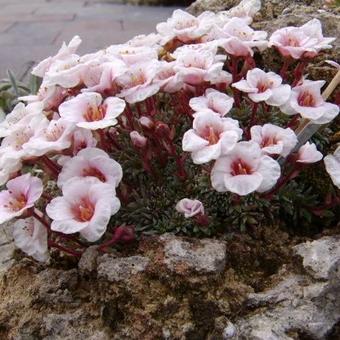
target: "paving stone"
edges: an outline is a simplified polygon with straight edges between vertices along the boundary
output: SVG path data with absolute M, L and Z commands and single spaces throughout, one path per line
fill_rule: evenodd
M 12 22 L 10 23 L 17 22 L 39 22 L 37 23 L 44 22 L 61 22 L 61 26 L 63 21 L 70 21 L 74 19 L 75 18 L 75 14 L 60 14 L 38 15 L 31 14 L 23 15 L 15 14 L 11 15 L 4 15 L 0 12 L 0 22 Z
M 0 33 L 6 32 L 14 23 L 8 22 L 0 22 Z
M 8 4 L 2 7 L 1 10 L 1 16 L 11 15 L 32 14 L 39 7 L 39 3 L 32 3 L 29 1 L 24 1 L 24 2 L 12 4 Z

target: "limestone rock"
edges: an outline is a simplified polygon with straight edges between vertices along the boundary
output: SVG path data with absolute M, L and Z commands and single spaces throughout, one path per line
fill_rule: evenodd
M 296 252 L 303 257 L 303 265 L 311 275 L 294 274 L 284 271 L 280 273 L 281 281 L 271 289 L 255 294 L 250 294 L 246 304 L 253 312 L 249 317 L 239 319 L 236 324 L 239 339 L 278 340 L 294 339 L 294 334 L 303 334 L 305 338 L 318 339 L 325 339 L 340 319 L 340 282 L 339 278 L 340 262 L 339 237 L 325 237 L 317 241 L 304 243 L 295 247 Z M 314 279 L 322 279 L 317 281 Z
M 149 263 L 149 259 L 147 257 L 139 256 L 134 256 L 123 258 L 115 258 L 109 255 L 110 254 L 106 254 L 98 259 L 98 276 L 112 282 L 126 281 L 132 276 L 144 271 Z
M 85 252 L 82 255 L 79 261 L 78 266 L 79 270 L 81 274 L 87 274 L 95 271 L 97 267 L 97 259 L 99 255 L 97 248 L 97 246 L 92 246 L 88 248 L 87 248 Z
M 221 241 L 210 239 L 197 240 L 191 243 L 168 233 L 160 238 L 164 243 L 164 262 L 169 270 L 177 272 L 186 271 L 190 270 L 199 273 L 207 274 L 211 273 L 216 274 L 221 272 L 224 270 L 226 263 L 226 244 Z
M 308 242 L 301 244 L 297 245 L 294 249 L 298 255 L 300 255 L 303 259 L 303 265 L 306 269 L 314 278 L 319 279 L 329 279 L 331 273 L 333 273 L 336 266 L 340 268 L 340 238 L 328 237 L 323 238 L 312 242 Z

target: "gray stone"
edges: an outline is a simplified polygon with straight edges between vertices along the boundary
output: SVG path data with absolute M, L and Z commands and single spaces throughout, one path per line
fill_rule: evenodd
M 334 272 L 334 266 L 340 266 L 340 237 L 335 238 L 333 237 L 325 237 L 323 238 L 312 242 L 308 242 L 298 245 L 294 248 L 295 252 L 303 258 L 303 265 L 306 269 L 314 278 L 319 279 L 329 279 L 330 271 Z
M 197 240 L 193 243 L 188 242 L 171 234 L 167 234 L 162 236 L 160 239 L 164 242 L 164 262 L 170 271 L 176 271 L 176 267 L 181 266 L 199 273 L 219 273 L 224 270 L 226 262 L 226 244 L 221 241 L 210 239 Z
M 86 249 L 79 261 L 78 263 L 78 267 L 81 274 L 91 273 L 92 272 L 96 270 L 97 264 L 97 258 L 99 254 L 97 248 L 97 246 L 90 246 L 90 247 Z
M 98 259 L 98 276 L 112 282 L 126 281 L 135 275 L 139 273 L 144 271 L 149 263 L 149 258 L 141 256 L 134 256 L 122 258 L 115 258 L 108 254 L 106 254 Z
M 339 237 L 325 237 L 316 241 L 304 243 L 295 247 L 295 251 L 303 258 L 303 264 L 305 268 L 311 275 L 290 273 L 283 269 L 277 276 L 282 278 L 274 287 L 263 292 L 255 294 L 250 294 L 246 304 L 253 312 L 249 317 L 241 318 L 236 322 L 239 339 L 276 340 L 294 339 L 287 334 L 296 332 L 312 339 L 325 339 L 327 335 L 340 320 L 340 282 L 339 278 L 340 264 Z

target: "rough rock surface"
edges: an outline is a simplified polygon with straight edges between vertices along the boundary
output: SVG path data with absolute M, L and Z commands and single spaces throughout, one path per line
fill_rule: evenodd
M 132 254 L 116 252 L 109 254 L 101 254 L 93 247 L 86 251 L 76 268 L 74 262 L 67 262 L 60 268 L 62 261 L 58 260 L 58 267 L 40 265 L 26 258 L 21 259 L 17 256 L 16 262 L 4 275 L 0 283 L 0 339 L 104 339 L 259 339 L 263 340 L 308 339 L 336 339 L 339 334 L 336 325 L 340 320 L 340 270 L 339 237 L 328 236 L 312 242 L 303 243 L 296 246 L 280 235 L 281 246 L 296 257 L 291 261 L 281 252 L 278 243 L 274 246 L 281 261 L 280 269 L 265 274 L 259 271 L 254 260 L 262 261 L 260 255 L 263 233 L 258 233 L 255 241 L 259 246 L 256 255 L 246 246 L 244 254 L 240 245 L 249 243 L 246 238 L 238 241 L 198 240 L 167 235 L 143 239 L 137 248 L 133 248 Z M 253 267 L 247 267 L 249 259 L 253 260 Z M 239 259 L 237 266 L 231 252 Z M 271 249 L 265 246 L 264 252 L 271 253 Z M 255 277 L 263 283 L 255 284 Z M 264 261 L 258 267 L 263 267 Z

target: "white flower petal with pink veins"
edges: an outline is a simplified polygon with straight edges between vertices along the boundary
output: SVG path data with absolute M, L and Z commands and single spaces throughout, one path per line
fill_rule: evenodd
M 116 83 L 122 89 L 118 95 L 118 96 L 123 98 L 129 103 L 135 103 L 140 102 L 152 96 L 158 92 L 160 88 L 160 84 L 154 84 L 153 80 L 159 70 L 160 65 L 159 65 L 158 61 L 152 61 L 150 62 L 145 62 L 132 65 L 125 73 L 116 79 Z
M 179 201 L 176 205 L 176 210 L 181 213 L 184 214 L 185 218 L 189 218 L 193 217 L 197 215 L 204 215 L 204 207 L 202 203 L 198 200 L 194 200 L 186 198 L 184 198 Z
M 66 120 L 74 123 L 79 127 L 92 130 L 103 129 L 117 124 L 117 117 L 125 110 L 125 101 L 119 98 L 113 97 L 108 97 L 103 101 L 102 97 L 100 94 L 93 92 L 85 92 L 59 105 L 59 110 L 60 116 Z
M 123 176 L 123 173 L 120 164 L 110 157 L 107 153 L 100 149 L 96 148 L 86 148 L 79 151 L 77 155 L 66 162 L 58 178 L 58 186 L 63 187 L 69 180 L 73 180 L 76 178 L 93 177 L 104 183 L 108 183 L 114 187 L 118 186 Z
M 330 42 L 334 42 L 335 38 L 323 38 L 321 23 L 318 19 L 313 19 L 300 27 L 295 27 L 291 26 L 280 29 L 274 32 L 270 38 L 269 42 L 269 46 L 273 46 L 277 48 L 282 55 L 286 57 L 290 56 L 295 59 L 299 59 L 302 57 L 313 57 L 317 55 L 319 51 L 331 48 Z
M 94 242 L 100 239 L 105 232 L 110 219 L 120 208 L 120 201 L 115 195 L 115 191 L 114 186 L 99 181 L 95 178 L 87 177 L 85 178 L 75 179 L 69 182 L 68 185 L 63 186 L 62 191 L 63 196 L 54 199 L 46 206 L 46 211 L 49 217 L 53 220 L 51 226 L 51 230 L 69 234 L 79 232 L 87 241 Z
M 315 163 L 321 160 L 322 160 L 323 156 L 321 152 L 318 151 L 315 144 L 314 143 L 306 142 L 307 143 L 302 146 L 301 146 L 298 152 L 296 162 L 309 164 L 310 163 Z
M 180 73 L 176 72 L 174 68 L 176 66 L 176 62 L 172 62 L 160 61 L 159 64 L 159 69 L 153 80 L 153 83 L 158 85 L 159 86 L 161 91 L 168 93 L 174 93 L 182 89 L 183 85 L 183 80 Z
M 117 86 L 115 84 L 115 79 L 126 72 L 127 68 L 126 64 L 121 60 L 117 58 L 112 58 L 108 61 L 104 60 L 99 60 L 93 63 L 83 75 L 83 81 L 86 87 L 87 88 L 82 89 L 82 92 L 98 92 L 103 94 L 106 93 L 114 94 L 117 90 Z
M 190 48 L 185 46 L 187 48 L 181 48 L 180 52 L 173 53 L 176 58 L 176 64 L 174 68 L 175 71 L 180 73 L 184 82 L 190 85 L 197 85 L 205 82 L 209 82 L 213 84 L 221 82 L 229 84 L 231 81 L 231 75 L 227 72 L 223 71 L 224 62 L 220 60 L 220 56 L 216 54 L 216 47 L 207 49 Z M 223 75 L 223 79 L 221 79 L 221 72 Z
M 330 175 L 332 181 L 336 187 L 340 189 L 340 146 L 338 146 L 334 153 L 335 154 L 330 154 L 325 157 L 324 160 L 325 165 L 327 173 Z
M 38 91 L 37 95 L 31 95 L 19 97 L 18 99 L 23 101 L 29 104 L 32 103 L 41 102 L 43 109 L 47 111 L 56 109 L 66 97 L 68 95 L 67 90 L 61 87 L 56 85 L 50 86 L 46 86 L 43 81 Z
M 234 103 L 234 99 L 226 94 L 211 88 L 205 91 L 205 95 L 203 96 L 192 98 L 189 103 L 190 107 L 196 112 L 206 111 L 210 111 L 222 117 L 226 116 L 232 108 Z
M 292 129 L 288 128 L 282 128 L 278 126 L 271 124 L 266 124 L 260 127 L 259 125 L 251 127 L 251 141 L 255 142 L 260 145 L 261 149 L 264 154 L 272 155 L 277 154 L 286 157 L 294 148 L 298 141 L 296 135 Z
M 72 148 L 71 146 L 73 156 L 77 155 L 80 150 L 88 148 L 94 147 L 97 145 L 97 141 L 96 137 L 95 139 L 91 130 L 81 128 L 77 128 L 74 132 L 72 138 Z
M 37 114 L 32 116 L 27 116 L 20 121 L 20 124 L 16 124 L 11 134 L 3 139 L 1 145 L 1 149 L 6 150 L 2 154 L 2 161 L 14 162 L 21 160 L 28 159 L 34 156 L 30 150 L 24 148 L 25 144 L 29 142 L 33 137 L 37 130 L 42 129 L 47 127 L 50 121 L 42 114 Z
M 281 174 L 281 170 L 279 164 L 275 160 L 268 156 L 262 154 L 261 149 L 257 143 L 249 141 L 250 142 L 240 142 L 226 155 L 220 158 L 216 161 L 211 173 L 211 180 L 213 188 L 220 192 L 230 191 L 241 196 L 247 195 L 255 191 L 260 192 L 264 192 L 270 189 L 275 185 Z
M 158 34 L 154 33 L 153 33 L 146 35 L 144 34 L 138 35 L 133 38 L 126 43 L 128 45 L 134 47 L 154 47 L 161 48 L 160 42 L 162 37 Z
M 68 149 L 71 145 L 73 133 L 75 129 L 75 124 L 66 120 L 61 118 L 57 120 L 51 120 L 47 127 L 43 127 L 38 129 L 34 135 L 28 142 L 23 145 L 23 149 L 27 151 L 31 155 L 37 156 L 41 156 L 46 154 L 50 152 L 59 152 L 63 150 Z
M 222 13 L 230 18 L 236 17 L 240 18 L 246 22 L 244 23 L 251 24 L 256 13 L 260 11 L 261 7 L 261 0 L 242 0 L 238 5 L 234 7 L 227 11 L 223 12 Z
M 14 108 L 10 113 L 6 115 L 4 120 L 0 124 L 0 138 L 8 136 L 12 133 L 21 122 L 27 122 L 28 118 L 27 117 L 33 118 L 36 115 L 41 115 L 43 112 L 43 104 L 40 102 L 33 103 L 26 105 L 20 102 Z
M 183 136 L 182 145 L 183 151 L 191 152 L 191 156 L 195 164 L 202 164 L 218 158 L 233 149 L 237 142 L 241 137 L 243 132 L 239 127 L 238 122 L 230 118 L 223 118 L 209 111 L 205 111 L 197 113 L 193 122 L 193 129 L 188 130 Z
M 291 89 L 289 85 L 282 85 L 282 78 L 278 75 L 272 72 L 265 72 L 260 69 L 256 68 L 247 72 L 246 79 L 232 84 L 232 86 L 243 92 L 247 93 L 249 97 L 252 101 L 257 103 L 263 101 L 272 106 L 280 106 L 284 104 L 290 99 Z
M 34 75 L 42 78 L 45 74 L 50 68 L 53 63 L 59 60 L 63 60 L 67 59 L 76 52 L 81 43 L 81 38 L 80 40 L 79 36 L 74 36 L 67 46 L 65 42 L 64 42 L 61 48 L 58 52 L 54 57 L 49 57 L 41 62 L 33 68 L 32 73 Z
M 330 103 L 324 101 L 321 94 L 321 89 L 325 83 L 325 81 L 316 81 L 304 80 L 303 84 L 293 88 L 289 100 L 284 105 L 280 107 L 281 111 L 289 115 L 300 114 L 304 118 L 309 120 L 315 124 L 326 124 L 333 120 L 339 113 L 339 109 L 338 105 Z
M 156 27 L 157 31 L 163 38 L 161 42 L 165 44 L 174 38 L 176 38 L 181 41 L 187 43 L 198 39 L 208 32 L 212 26 L 214 21 L 215 17 L 214 13 L 210 12 L 203 12 L 200 16 L 196 17 L 182 10 L 178 9 L 173 12 L 171 17 L 165 22 L 159 23 Z
M 11 147 L 7 147 L 5 148 L 1 147 L 0 150 L 0 185 L 4 185 L 10 178 L 14 177 L 17 173 L 22 167 L 22 163 L 20 157 L 15 159 L 11 157 L 13 149 Z
M 148 61 L 152 61 L 157 62 L 158 58 L 158 47 L 136 46 L 131 46 L 127 44 L 119 44 L 117 45 L 113 45 L 107 48 L 106 51 L 108 54 L 123 61 L 127 66 L 132 66 L 133 64 L 137 64 L 144 63 Z
M 252 56 L 254 53 L 253 48 L 257 48 L 261 51 L 267 48 L 268 42 L 265 40 L 267 36 L 267 32 L 263 31 L 256 31 L 246 24 L 244 20 L 240 18 L 233 17 L 221 28 L 215 26 L 215 34 L 217 39 L 218 45 L 224 49 L 229 54 L 236 56 Z
M 16 246 L 28 255 L 32 257 L 36 260 L 42 262 L 46 262 L 49 258 L 47 236 L 48 238 L 48 234 L 45 226 L 34 218 L 30 216 L 29 218 L 17 220 L 13 225 L 13 235 L 15 247 Z
M 26 174 L 15 178 L 7 182 L 6 186 L 8 190 L 4 190 L 0 192 L 0 224 L 8 221 L 16 217 L 21 216 L 23 212 L 32 207 L 33 207 L 35 202 L 39 199 L 42 194 L 43 190 L 43 186 L 42 182 L 39 178 L 31 176 L 30 174 Z

